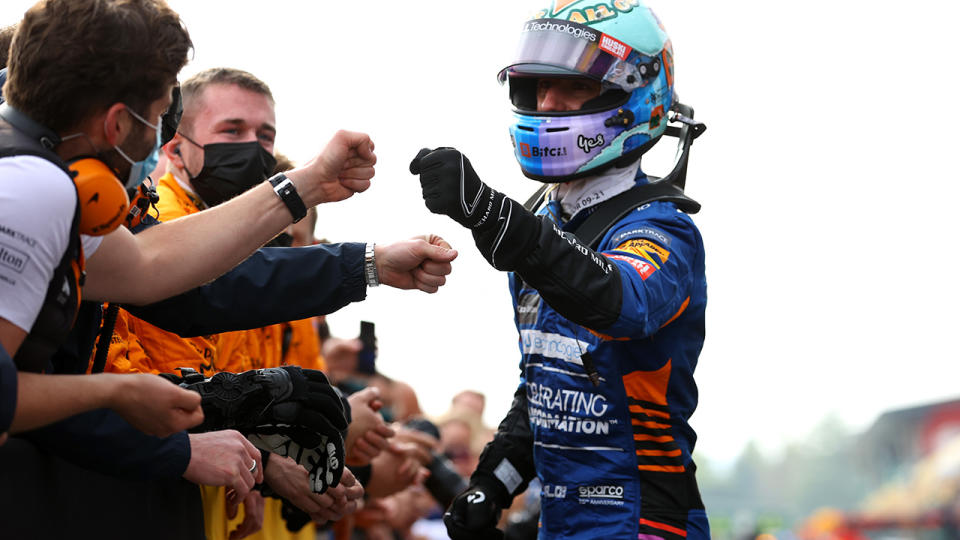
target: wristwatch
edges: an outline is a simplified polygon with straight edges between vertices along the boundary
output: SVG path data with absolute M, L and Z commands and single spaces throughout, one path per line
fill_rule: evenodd
M 307 210 L 292 181 L 284 173 L 280 173 L 268 179 L 275 192 L 288 209 L 293 217 L 293 223 L 297 223 L 307 214 Z
M 380 283 L 378 272 L 375 259 L 375 243 L 367 243 L 366 246 L 364 260 L 364 272 L 366 283 L 368 287 L 377 287 Z

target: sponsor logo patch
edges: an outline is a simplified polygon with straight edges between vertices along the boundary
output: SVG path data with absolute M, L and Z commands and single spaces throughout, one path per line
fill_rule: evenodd
M 652 264 L 648 262 L 639 260 L 629 256 L 613 255 L 607 255 L 609 258 L 626 262 L 634 268 L 641 277 L 642 281 L 648 278 L 656 271 L 656 267 Z
M 568 155 L 566 147 L 545 147 L 531 146 L 530 144 L 520 142 L 518 146 L 521 156 L 529 158 L 554 157 L 560 157 Z
M 628 239 L 635 238 L 647 238 L 663 246 L 670 246 L 672 239 L 664 233 L 656 229 L 649 227 L 643 227 L 619 233 L 612 240 L 612 244 L 618 244 L 623 242 Z
M 626 60 L 632 48 L 620 41 L 612 37 L 602 33 L 600 40 L 599 49 L 606 51 L 622 60 Z
M 573 22 L 563 22 L 559 23 L 553 20 L 545 19 L 539 19 L 526 22 L 522 32 L 542 32 L 547 31 L 556 32 L 595 43 L 598 39 L 598 33 L 586 26 Z
M 578 502 L 583 505 L 593 505 L 622 506 L 624 503 L 624 487 L 616 485 L 597 485 L 595 486 L 578 486 L 577 490 L 578 498 Z
M 538 313 L 541 303 L 541 298 L 539 294 L 535 292 L 531 292 L 522 295 L 519 297 L 516 309 L 517 319 L 519 325 L 535 325 L 538 318 Z
M 526 354 L 538 354 L 546 357 L 559 359 L 578 365 L 583 365 L 580 357 L 582 353 L 588 351 L 589 343 L 558 334 L 548 333 L 530 329 L 524 329 L 520 331 L 522 352 Z
M 12 239 L 17 240 L 26 244 L 32 248 L 37 246 L 37 240 L 9 227 L 0 224 L 0 234 L 7 236 Z
M 527 393 L 528 403 L 542 408 L 549 411 L 567 413 L 596 418 L 602 418 L 606 414 L 610 407 L 604 395 L 581 391 L 575 389 L 555 388 L 535 382 L 527 382 Z
M 642 257 L 652 263 L 658 270 L 661 264 L 665 263 L 668 259 L 671 252 L 647 239 L 634 239 L 623 243 L 616 247 L 614 251 L 619 251 L 631 253 Z
M 30 256 L 22 251 L 13 248 L 6 244 L 0 242 L 0 265 L 11 269 L 21 274 L 30 260 Z
M 622 499 L 624 494 L 624 489 L 622 486 L 608 485 L 603 485 L 599 486 L 578 486 L 578 495 L 581 497 L 588 497 L 609 498 Z
M 562 499 L 566 497 L 567 490 L 567 486 L 545 484 L 543 487 L 542 496 L 545 498 L 553 498 Z
M 604 395 L 573 389 L 553 387 L 534 382 L 528 382 L 526 386 L 528 413 L 531 425 L 554 431 L 591 435 L 609 435 L 611 425 L 617 421 L 604 419 L 611 407 Z
M 603 145 L 605 141 L 602 133 L 601 133 L 592 138 L 586 137 L 582 135 L 578 135 L 577 146 L 585 153 L 589 154 L 591 149 L 599 147 Z

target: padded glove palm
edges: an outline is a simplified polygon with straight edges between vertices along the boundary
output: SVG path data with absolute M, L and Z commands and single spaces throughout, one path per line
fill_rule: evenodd
M 322 494 L 328 487 L 337 485 L 344 468 L 344 447 L 343 439 L 348 423 L 341 399 L 322 372 L 315 370 L 303 370 L 298 365 L 247 371 L 239 374 L 221 372 L 206 380 L 193 370 L 182 370 L 184 378 L 172 377 L 182 386 L 200 393 L 205 417 L 204 422 L 192 430 L 198 432 L 228 429 L 234 429 L 242 433 L 258 448 L 292 458 L 309 471 L 312 491 Z

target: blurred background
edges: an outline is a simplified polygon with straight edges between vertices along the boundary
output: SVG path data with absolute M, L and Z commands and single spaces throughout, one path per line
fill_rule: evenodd
M 957 62 L 960 3 L 931 1 L 768 2 L 753 0 L 667 2 L 649 1 L 666 26 L 674 44 L 678 95 L 709 128 L 692 151 L 686 192 L 704 206 L 695 218 L 706 242 L 709 297 L 706 343 L 697 372 L 701 403 L 691 422 L 699 435 L 696 455 L 703 494 L 716 538 L 935 538 L 960 536 L 960 355 L 957 351 L 957 213 L 952 207 L 960 194 L 955 128 L 959 120 Z M 407 164 L 421 146 L 456 146 L 469 156 L 484 181 L 522 201 L 538 187 L 521 175 L 511 153 L 507 131 L 509 102 L 495 75 L 510 59 L 521 23 L 546 1 L 474 2 L 344 2 L 170 0 L 190 31 L 197 49 L 182 78 L 211 66 L 247 69 L 271 85 L 277 103 L 277 149 L 300 162 L 310 159 L 338 127 L 369 132 L 377 143 L 378 173 L 371 190 L 348 201 L 320 208 L 317 236 L 334 241 L 392 241 L 427 232 L 439 233 L 461 251 L 447 286 L 435 295 L 379 289 L 327 319 L 333 336 L 355 338 L 361 320 L 377 322 L 378 372 L 414 387 L 424 413 L 436 419 L 449 412 L 452 397 L 469 388 L 485 395 L 484 424 L 495 427 L 508 408 L 517 383 L 519 355 L 505 279 L 478 256 L 467 233 L 452 221 L 427 213 Z M 668 171 L 673 150 L 664 141 L 644 163 L 647 173 Z M 32 0 L 3 0 L 0 25 L 15 24 Z

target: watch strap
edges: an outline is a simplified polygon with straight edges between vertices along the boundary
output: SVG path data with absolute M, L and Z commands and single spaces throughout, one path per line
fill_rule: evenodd
M 377 287 L 380 283 L 379 276 L 375 259 L 375 243 L 367 243 L 366 246 L 364 260 L 364 274 L 366 283 L 368 287 Z
M 295 224 L 305 217 L 307 213 L 307 209 L 303 201 L 299 195 L 293 182 L 282 172 L 270 178 L 269 181 L 275 192 L 291 213 Z

